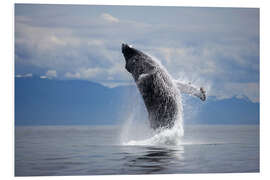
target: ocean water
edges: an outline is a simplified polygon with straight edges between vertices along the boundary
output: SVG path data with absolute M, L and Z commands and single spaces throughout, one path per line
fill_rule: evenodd
M 170 141 L 164 141 L 164 137 L 156 135 L 145 140 L 132 139 L 132 135 L 124 143 L 123 136 L 128 134 L 128 131 L 123 132 L 123 128 L 116 126 L 27 126 L 29 127 L 19 126 L 15 127 L 15 176 L 47 176 L 70 175 L 88 175 L 129 174 L 170 174 L 193 173 L 230 173 L 253 172 L 259 172 L 259 126 L 253 125 L 239 126 L 241 125 L 226 125 L 222 126 L 214 125 L 189 125 L 185 126 L 185 133 L 183 137 L 173 136 L 167 131 L 165 140 L 169 136 Z M 177 144 L 171 142 L 171 138 L 180 138 Z M 136 133 L 140 134 L 140 129 L 137 129 Z

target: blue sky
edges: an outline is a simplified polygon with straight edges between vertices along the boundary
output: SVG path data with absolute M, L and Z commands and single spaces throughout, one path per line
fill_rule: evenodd
M 189 82 L 206 88 L 209 95 L 215 96 L 219 99 L 225 99 L 235 96 L 239 98 L 247 97 L 254 102 L 259 102 L 259 9 L 253 8 L 198 8 L 176 7 L 106 6 L 36 5 L 26 5 L 16 4 L 15 9 L 15 73 L 17 77 L 37 75 L 43 78 L 68 79 L 82 79 L 101 83 L 108 86 L 126 85 L 132 82 L 131 76 L 124 68 L 125 62 L 120 50 L 121 43 L 126 42 L 141 50 L 146 52 L 159 59 L 174 78 Z

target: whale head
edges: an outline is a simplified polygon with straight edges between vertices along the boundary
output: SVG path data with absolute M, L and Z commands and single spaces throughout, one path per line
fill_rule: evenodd
M 153 70 L 156 66 L 157 68 L 157 64 L 156 62 L 152 60 L 153 59 L 144 53 L 128 45 L 123 43 L 122 46 L 122 52 L 124 56 L 126 63 L 125 67 L 127 71 L 131 73 L 134 76 L 135 80 L 142 74 L 146 74 Z

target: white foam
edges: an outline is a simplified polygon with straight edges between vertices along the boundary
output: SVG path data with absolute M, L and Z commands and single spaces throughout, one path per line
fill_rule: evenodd
M 127 142 L 123 142 L 123 145 L 126 145 L 149 146 L 153 145 L 158 146 L 168 145 L 172 146 L 176 146 L 181 144 L 181 138 L 183 135 L 183 130 L 181 126 L 177 126 L 177 125 L 170 129 L 164 129 L 158 132 L 151 137 L 147 139 L 141 140 L 131 140 Z

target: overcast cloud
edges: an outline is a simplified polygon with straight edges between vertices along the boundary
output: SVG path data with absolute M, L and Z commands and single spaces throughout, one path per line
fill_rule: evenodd
M 141 50 L 146 52 L 160 60 L 174 78 L 193 83 L 197 85 L 206 87 L 209 95 L 215 96 L 219 99 L 235 96 L 239 98 L 247 97 L 254 102 L 259 102 L 259 9 L 243 8 L 202 8 L 156 7 L 98 6 L 45 5 L 26 5 L 16 4 L 15 9 L 15 71 L 16 75 L 30 74 L 61 79 L 83 79 L 111 85 L 120 85 L 132 82 L 131 77 L 124 68 L 125 62 L 120 49 L 122 42 L 126 42 Z

